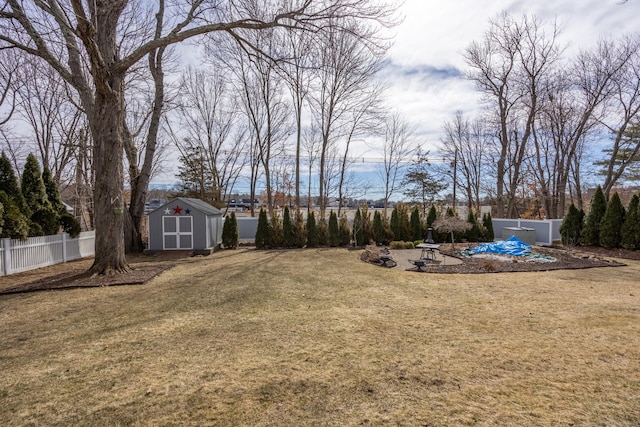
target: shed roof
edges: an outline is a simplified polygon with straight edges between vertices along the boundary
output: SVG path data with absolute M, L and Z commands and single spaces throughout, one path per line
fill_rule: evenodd
M 160 207 L 155 210 L 160 210 L 165 208 L 165 206 L 176 201 L 183 203 L 190 206 L 207 215 L 222 215 L 221 211 L 206 202 L 199 199 L 193 198 L 178 197 L 166 203 Z

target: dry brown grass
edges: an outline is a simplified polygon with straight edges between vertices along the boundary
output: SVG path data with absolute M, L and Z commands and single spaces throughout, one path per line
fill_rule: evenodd
M 333 249 L 280 252 L 232 251 L 184 262 L 146 285 L 83 289 L 0 296 L 0 371 L 0 425 L 248 425 L 419 425 L 440 426 L 463 425 L 588 425 L 631 426 L 640 424 L 640 262 L 631 261 L 627 267 L 533 273 L 508 273 L 481 275 L 419 274 L 380 268 L 358 261 L 359 253 Z

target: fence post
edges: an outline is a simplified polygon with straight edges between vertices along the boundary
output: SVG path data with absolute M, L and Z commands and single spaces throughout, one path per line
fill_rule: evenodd
M 8 238 L 3 238 L 5 239 L 1 239 L 1 246 L 3 247 L 4 267 L 3 275 L 9 275 L 11 272 L 11 240 Z
M 67 258 L 67 244 L 66 233 L 64 232 L 61 233 L 62 237 L 62 247 L 63 263 L 65 263 L 68 261 Z

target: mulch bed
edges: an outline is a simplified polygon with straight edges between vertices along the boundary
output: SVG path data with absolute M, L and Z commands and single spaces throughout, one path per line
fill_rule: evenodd
M 55 290 L 96 287 L 126 285 L 140 285 L 145 283 L 156 277 L 165 271 L 173 267 L 172 263 L 165 265 L 153 265 L 136 267 L 126 274 L 119 274 L 111 276 L 107 275 L 91 275 L 87 273 L 85 269 L 72 269 L 68 271 L 49 276 L 43 277 L 33 281 L 0 288 L 0 295 L 32 292 L 46 290 Z
M 527 262 L 514 257 L 511 261 L 506 261 L 488 258 L 465 258 L 453 251 L 450 244 L 445 244 L 440 247 L 441 254 L 458 258 L 462 260 L 462 264 L 450 265 L 442 263 L 427 264 L 424 270 L 428 273 L 478 274 L 485 273 L 546 271 L 569 269 L 579 269 L 603 267 L 614 267 L 627 265 L 617 260 L 611 258 L 640 260 L 640 251 L 608 250 L 603 248 L 563 247 L 533 247 L 532 252 L 553 257 L 557 260 L 551 263 Z M 375 257 L 368 255 L 361 257 L 364 261 L 379 265 Z M 456 250 L 463 250 L 466 246 L 458 244 Z

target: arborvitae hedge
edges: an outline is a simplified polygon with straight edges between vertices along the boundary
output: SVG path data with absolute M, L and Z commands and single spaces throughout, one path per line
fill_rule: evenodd
M 277 214 L 273 214 L 269 222 L 269 230 L 268 247 L 273 248 L 278 248 L 283 246 L 283 233 L 282 224 Z
M 288 206 L 285 206 L 284 210 L 282 223 L 283 237 L 283 246 L 287 248 L 295 247 L 294 231 L 293 224 Z
M 569 208 L 561 225 L 559 230 L 561 235 L 561 240 L 564 245 L 574 246 L 579 244 L 581 231 L 583 227 L 584 217 L 584 212 L 577 209 L 573 203 L 569 207 Z
M 307 247 L 312 248 L 318 247 L 319 243 L 318 232 L 314 212 L 309 212 L 307 219 L 306 225 L 307 241 Z
M 428 227 L 432 227 L 432 226 L 434 222 L 437 218 L 437 213 L 436 209 L 434 205 L 431 205 L 427 217 L 427 223 Z
M 323 246 L 324 247 L 329 246 L 329 237 L 328 226 L 326 221 L 324 218 L 320 218 L 320 219 L 317 224 L 318 238 L 318 242 L 319 246 Z
M 423 231 L 419 208 L 416 205 L 411 212 L 410 222 L 410 226 L 412 231 L 412 240 L 414 241 L 423 240 Z
M 479 227 L 478 221 L 473 211 L 474 210 L 469 210 L 467 218 L 467 222 L 471 223 L 471 228 L 465 232 L 467 241 L 472 242 L 479 242 L 481 235 L 480 225 Z
M 293 224 L 293 247 L 300 248 L 304 247 L 306 243 L 307 238 L 306 237 L 306 233 L 303 215 L 301 211 L 297 208 L 295 216 L 295 220 Z
M 591 200 L 589 212 L 584 222 L 584 226 L 581 232 L 581 244 L 585 246 L 598 246 L 600 243 L 600 224 L 607 208 L 607 203 L 602 188 L 598 186 Z
M 269 224 L 266 211 L 261 207 L 258 219 L 258 223 L 255 238 L 255 244 L 257 249 L 266 249 L 269 242 Z
M 225 249 L 236 249 L 239 244 L 239 236 L 237 218 L 236 220 L 235 212 L 232 211 L 230 215 L 226 218 L 223 225 L 222 238 L 222 244 Z
M 375 211 L 373 219 L 373 239 L 378 246 L 384 243 L 385 237 L 385 231 L 382 216 L 379 211 Z
M 600 232 L 599 237 L 600 241 L 600 245 L 606 248 L 616 248 L 620 246 L 621 238 L 621 228 L 624 221 L 625 211 L 617 192 L 610 199 L 600 225 Z
M 621 246 L 626 249 L 632 250 L 636 249 L 640 249 L 640 198 L 638 195 L 634 195 L 629 203 L 621 231 Z
M 364 245 L 364 226 L 361 212 L 359 206 L 354 214 L 353 227 L 353 239 L 355 243 L 355 246 L 359 247 Z
M 0 190 L 4 191 L 9 198 L 13 201 L 13 205 L 15 205 L 20 213 L 26 217 L 28 223 L 32 213 L 25 200 L 19 186 L 18 181 L 10 161 L 3 151 L 0 160 Z
M 492 242 L 495 238 L 492 220 L 491 213 L 487 213 L 483 215 L 482 222 L 484 230 L 484 237 L 483 235 L 484 240 L 488 242 Z
M 2 216 L 3 224 L 2 229 L 0 233 L 0 237 L 7 238 L 24 240 L 28 237 L 29 229 L 29 222 L 25 216 L 11 197 L 9 197 L 5 191 L 0 190 L 0 203 L 3 207 L 3 212 Z
M 347 220 L 346 214 L 343 214 L 340 219 L 339 223 L 340 235 L 340 246 L 348 246 L 351 242 L 351 231 L 348 219 Z
M 329 216 L 328 231 L 328 242 L 330 247 L 335 247 L 339 246 L 340 242 L 340 232 L 337 215 L 332 209 Z

